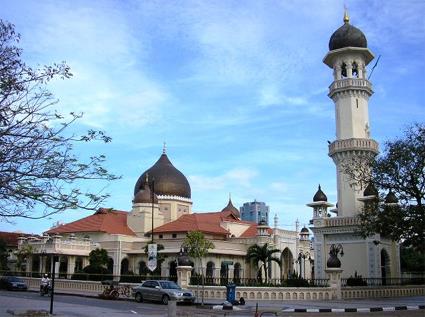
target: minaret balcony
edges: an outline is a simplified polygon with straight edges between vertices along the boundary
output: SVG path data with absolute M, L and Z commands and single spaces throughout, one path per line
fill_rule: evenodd
M 354 151 L 358 151 L 360 150 L 374 152 L 376 155 L 379 151 L 379 145 L 375 140 L 371 139 L 355 138 L 340 140 L 333 141 L 329 146 L 329 156 L 333 156 L 336 152 Z
M 369 95 L 373 95 L 372 85 L 367 79 L 357 78 L 344 78 L 346 79 L 337 80 L 332 83 L 329 87 L 329 92 L 328 96 L 331 97 L 336 93 L 343 91 L 352 90 L 361 90 L 366 91 Z

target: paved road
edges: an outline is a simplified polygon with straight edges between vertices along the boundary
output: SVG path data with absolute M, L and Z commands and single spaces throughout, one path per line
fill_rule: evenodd
M 168 307 L 160 304 L 150 303 L 137 303 L 133 301 L 110 301 L 83 297 L 64 295 L 55 295 L 54 312 L 55 316 L 80 317 L 104 317 L 145 316 L 160 317 L 167 316 Z M 294 316 L 298 317 L 309 316 L 325 317 L 332 316 L 334 317 L 342 314 L 328 313 L 292 313 L 282 312 L 282 309 L 289 307 L 297 308 L 310 307 L 330 307 L 334 308 L 343 307 L 377 307 L 381 302 L 383 306 L 388 306 L 396 300 L 398 304 L 422 304 L 425 297 L 410 297 L 412 298 L 374 300 L 322 302 L 292 302 L 270 301 L 260 303 L 260 309 L 273 312 L 277 312 L 279 316 Z M 30 309 L 48 311 L 50 306 L 50 297 L 40 297 L 38 293 L 32 292 L 14 292 L 0 291 L 0 317 L 12 316 L 6 312 L 12 310 L 20 312 Z M 233 312 L 214 311 L 210 309 L 202 309 L 191 306 L 177 306 L 177 316 L 181 317 L 244 316 L 253 316 L 255 303 L 249 301 L 243 311 Z M 343 317 L 365 316 L 384 317 L 382 316 L 397 317 L 413 316 L 416 317 L 425 317 L 425 310 L 410 310 L 408 311 L 362 313 L 342 313 Z M 263 314 L 264 317 L 275 315 L 273 314 Z

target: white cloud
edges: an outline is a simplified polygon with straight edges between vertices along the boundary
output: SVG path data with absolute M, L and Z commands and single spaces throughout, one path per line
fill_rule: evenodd
M 197 191 L 214 190 L 218 190 L 226 188 L 242 187 L 246 188 L 252 186 L 252 180 L 258 175 L 257 171 L 250 169 L 241 168 L 237 168 L 229 171 L 221 175 L 212 177 L 200 175 L 191 175 L 188 177 L 193 188 L 196 188 Z
M 270 184 L 270 188 L 274 191 L 281 193 L 284 193 L 288 191 L 288 185 L 284 182 L 273 182 Z

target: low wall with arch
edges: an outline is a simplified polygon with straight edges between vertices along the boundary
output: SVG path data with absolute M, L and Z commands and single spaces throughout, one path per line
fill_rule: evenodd
M 336 289 L 329 287 L 306 287 L 302 288 L 290 287 L 236 287 L 236 299 L 242 297 L 246 300 L 331 300 L 336 298 Z M 385 297 L 425 296 L 425 285 L 402 286 L 349 287 L 343 287 L 341 291 L 343 299 L 380 298 Z M 96 281 L 86 281 L 59 279 L 55 279 L 55 290 L 59 292 L 74 294 L 82 294 L 96 296 L 104 290 L 105 286 Z M 204 286 L 204 299 L 220 299 L 224 300 L 226 297 L 226 286 Z M 35 290 L 39 290 L 40 278 L 21 277 L 27 282 L 29 289 Z M 199 287 L 199 295 L 195 284 L 188 287 L 196 296 L 200 298 L 202 294 L 202 286 Z M 120 285 L 128 285 L 132 287 L 140 284 L 128 283 L 120 283 Z
M 336 298 L 336 289 L 328 287 L 294 288 L 290 287 L 236 287 L 236 299 L 242 297 L 246 300 L 331 300 Z M 342 299 L 348 299 L 375 298 L 390 297 L 418 296 L 425 295 L 425 286 L 421 285 L 417 286 L 389 286 L 367 287 L 346 287 L 342 288 Z M 204 286 L 204 299 L 226 299 L 226 286 Z M 197 297 L 202 297 L 202 289 L 200 286 L 198 295 L 197 286 L 190 285 L 189 289 L 194 292 Z
M 238 300 L 241 296 L 246 300 L 328 300 L 336 298 L 336 290 L 329 287 L 318 288 L 318 287 L 313 288 L 277 287 L 236 287 L 236 297 Z M 209 299 L 226 299 L 226 286 L 205 286 L 203 291 L 204 293 L 204 298 Z M 202 291 L 201 287 L 197 291 L 197 286 L 191 286 L 188 287 L 198 297 L 202 297 Z

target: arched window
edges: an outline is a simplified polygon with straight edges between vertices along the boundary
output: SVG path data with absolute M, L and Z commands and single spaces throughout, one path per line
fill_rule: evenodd
M 139 265 L 138 271 L 139 275 L 143 275 L 143 276 L 147 275 L 148 271 L 148 269 L 145 261 L 141 261 L 140 260 Z
M 108 273 L 113 274 L 114 261 L 113 258 L 109 257 L 108 260 L 107 267 Z
M 344 63 L 342 63 L 341 68 L 341 78 L 347 78 L 347 65 Z
M 226 263 L 222 262 L 221 264 L 220 273 L 220 284 L 223 285 L 227 285 L 228 283 L 228 267 Z
M 124 258 L 121 262 L 121 275 L 123 275 L 128 274 L 129 270 L 129 262 L 127 258 Z
M 214 262 L 210 261 L 207 263 L 206 270 L 206 284 L 209 285 L 213 285 L 214 283 L 214 279 L 213 281 L 214 276 L 214 272 L 215 266 Z
M 169 276 L 170 280 L 177 281 L 177 264 L 175 260 L 169 262 Z
M 355 62 L 353 62 L 352 65 L 352 76 L 353 78 L 357 78 L 359 77 L 359 73 L 358 64 Z
M 66 256 L 61 256 L 59 260 L 60 261 L 59 268 L 59 277 L 62 278 L 67 278 L 68 259 L 68 257 Z M 71 271 L 70 273 L 72 273 Z
M 83 261 L 82 257 L 77 257 L 75 263 L 75 267 L 74 272 L 78 272 L 82 271 L 83 267 Z
M 281 258 L 281 269 L 282 279 L 287 279 L 289 278 L 291 273 L 293 270 L 293 256 L 291 252 L 288 248 L 285 248 L 282 253 Z
M 238 261 L 234 266 L 234 281 L 236 284 L 240 284 L 241 272 L 241 265 Z
M 32 266 L 31 271 L 34 272 L 39 272 L 40 266 L 40 257 L 38 256 L 33 256 Z
M 386 250 L 382 248 L 381 253 L 381 272 L 382 284 L 385 285 L 387 284 L 387 279 L 391 277 L 390 270 L 390 261 L 389 256 Z

